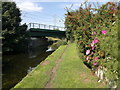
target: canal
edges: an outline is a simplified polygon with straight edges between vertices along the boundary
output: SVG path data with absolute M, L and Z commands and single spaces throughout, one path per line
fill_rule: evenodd
M 21 81 L 23 77 L 24 77 L 29 73 L 42 61 L 53 52 L 54 52 L 55 48 L 54 51 L 51 47 L 47 46 L 50 44 L 46 44 L 46 43 L 42 41 L 38 42 L 43 44 L 38 45 L 37 40 L 32 40 L 32 44 L 30 44 L 29 50 L 25 53 L 18 54 L 4 55 L 2 57 L 2 88 L 6 88 L 8 90 L 13 87 L 20 81 Z M 37 45 L 35 44 L 36 42 L 37 44 Z

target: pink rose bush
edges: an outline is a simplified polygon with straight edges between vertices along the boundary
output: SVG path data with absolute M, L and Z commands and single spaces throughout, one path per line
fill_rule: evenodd
M 98 43 L 99 41 L 97 37 L 95 37 L 95 38 L 92 42 L 92 44 Z
M 96 35 L 96 34 L 95 30 L 93 33 L 92 31 L 92 35 Z
M 97 62 L 94 62 L 94 66 L 98 65 L 97 64 Z
M 86 53 L 87 56 L 90 52 L 90 50 L 87 50 Z
M 95 56 L 94 61 L 98 60 L 98 57 L 96 57 Z
M 93 52 L 92 51 L 90 55 L 93 55 L 95 53 Z
M 107 32 L 106 30 L 102 30 L 101 33 L 105 35 Z
M 93 46 L 92 49 L 93 51 L 95 48 L 95 46 Z
M 88 57 L 87 55 L 86 60 L 89 60 L 89 56 Z
M 117 51 L 118 47 L 117 38 L 118 38 L 117 33 L 118 24 L 117 26 L 118 19 L 117 14 L 118 16 L 118 9 L 117 11 L 118 6 L 114 3 L 109 2 L 96 9 L 94 9 L 96 13 L 91 13 L 93 12 L 89 11 L 93 9 L 90 7 L 86 7 L 85 9 L 81 7 L 80 7 L 78 11 L 68 12 L 65 23 L 68 28 L 68 32 L 70 36 L 68 36 L 70 40 L 74 40 L 78 42 L 77 45 L 79 49 L 80 54 L 80 56 L 82 52 L 82 58 L 84 62 L 85 66 L 86 65 L 93 70 L 95 70 L 99 67 L 102 67 L 107 69 L 105 76 L 111 77 L 110 80 L 118 80 L 114 77 L 117 77 L 117 71 L 118 73 L 117 67 L 117 63 L 118 63 L 117 59 L 118 55 Z M 107 57 L 111 57 L 113 59 L 106 59 Z M 72 36 L 72 33 L 74 35 Z M 70 24 L 71 23 L 73 24 Z M 80 43 L 81 42 L 83 43 Z

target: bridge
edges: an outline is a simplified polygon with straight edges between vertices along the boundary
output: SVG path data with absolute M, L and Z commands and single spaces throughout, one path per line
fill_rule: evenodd
M 66 34 L 66 32 L 64 27 L 55 26 L 51 25 L 40 24 L 36 23 L 29 23 L 28 26 L 28 32 L 31 37 L 44 37 L 42 36 L 47 37 L 52 37 L 65 38 L 66 36 L 65 32 Z

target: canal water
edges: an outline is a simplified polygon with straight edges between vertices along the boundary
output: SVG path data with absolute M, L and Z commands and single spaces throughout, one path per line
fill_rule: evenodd
M 2 88 L 5 88 L 9 90 L 11 88 L 15 86 L 18 82 L 22 80 L 23 76 L 24 77 L 30 72 L 42 61 L 54 51 L 51 47 L 48 47 L 48 45 L 44 45 L 43 43 L 43 45 L 35 47 L 30 47 L 28 51 L 28 53 L 17 54 L 11 55 L 3 55 L 2 58 Z

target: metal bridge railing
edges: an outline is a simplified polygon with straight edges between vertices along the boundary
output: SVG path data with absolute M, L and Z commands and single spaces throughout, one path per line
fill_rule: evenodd
M 42 24 L 36 23 L 29 23 L 28 25 L 28 29 L 33 28 L 46 29 L 53 30 L 57 29 L 63 31 L 66 29 L 63 27 L 51 25 Z

